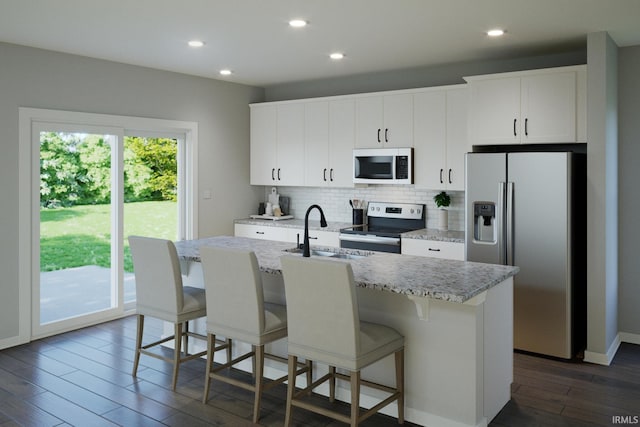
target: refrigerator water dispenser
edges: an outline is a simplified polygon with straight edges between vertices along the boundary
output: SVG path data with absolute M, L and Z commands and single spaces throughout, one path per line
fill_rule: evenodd
M 495 203 L 489 202 L 474 202 L 474 240 L 478 242 L 496 243 L 497 239 L 496 226 L 496 208 Z

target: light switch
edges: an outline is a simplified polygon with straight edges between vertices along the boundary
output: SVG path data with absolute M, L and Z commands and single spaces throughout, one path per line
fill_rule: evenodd
M 203 191 L 203 199 L 211 199 L 212 195 L 211 190 L 208 189 Z

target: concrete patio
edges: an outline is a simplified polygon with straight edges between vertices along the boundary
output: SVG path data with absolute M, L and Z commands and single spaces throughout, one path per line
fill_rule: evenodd
M 47 323 L 81 315 L 106 309 L 111 307 L 110 269 L 93 265 L 41 273 L 40 280 L 40 310 L 41 324 Z M 135 301 L 135 282 L 134 273 L 124 273 L 124 301 Z

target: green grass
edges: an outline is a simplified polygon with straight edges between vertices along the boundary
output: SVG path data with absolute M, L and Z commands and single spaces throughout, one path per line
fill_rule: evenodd
M 40 209 L 40 258 L 41 272 L 90 265 L 110 267 L 111 263 L 110 243 L 111 235 L 111 214 L 109 205 L 85 205 L 68 208 Z M 132 272 L 133 266 L 126 237 L 133 234 L 137 235 L 150 236 L 175 240 L 177 228 L 177 202 L 163 201 L 161 202 L 147 202 L 125 203 L 124 208 L 124 217 L 125 271 Z

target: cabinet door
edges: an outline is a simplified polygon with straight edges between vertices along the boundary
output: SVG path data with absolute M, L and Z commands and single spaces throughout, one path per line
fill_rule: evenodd
M 318 187 L 328 185 L 330 177 L 329 156 L 329 102 L 323 101 L 315 102 L 306 103 L 305 108 L 305 185 Z
M 444 176 L 447 190 L 464 191 L 465 182 L 464 169 L 464 157 L 465 153 L 471 151 L 471 145 L 468 143 L 467 134 L 468 92 L 466 88 L 447 90 L 446 111 L 446 126 L 447 130 L 446 145 L 446 166 Z
M 469 85 L 470 94 L 469 117 L 470 121 L 469 132 L 469 140 L 472 145 L 516 144 L 520 142 L 520 77 L 471 81 Z
M 277 164 L 276 177 L 278 185 L 286 185 L 297 186 L 304 185 L 304 141 L 305 133 L 304 129 L 305 117 L 305 107 L 304 103 L 293 103 L 278 106 L 277 117 Z
M 340 233 L 336 232 L 317 230 L 309 230 L 309 241 L 311 246 L 321 246 L 340 247 L 339 234 Z M 304 236 L 304 229 L 290 229 L 292 241 L 296 241 L 303 244 Z
M 446 128 L 446 94 L 445 90 L 418 93 L 414 95 L 414 182 L 416 186 L 432 189 L 445 189 Z
M 355 103 L 353 99 L 330 101 L 329 106 L 329 171 L 330 185 L 337 187 L 353 187 L 353 150 L 355 142 Z
M 356 99 L 356 148 L 379 148 L 383 146 L 384 137 L 383 120 L 383 96 L 368 96 Z
M 267 105 L 265 106 L 252 106 L 250 112 L 250 184 L 255 185 L 271 185 L 275 183 L 275 176 L 277 161 L 277 153 L 276 149 L 277 135 L 277 110 L 275 105 Z
M 292 233 L 292 229 L 272 226 L 264 226 L 249 224 L 234 224 L 234 234 L 238 237 L 246 237 L 267 240 L 291 242 L 295 242 L 295 237 Z
M 385 147 L 401 148 L 404 147 L 413 147 L 413 94 L 399 94 L 385 96 L 383 100 L 384 116 L 384 124 L 381 136 Z
M 563 143 L 576 142 L 576 73 L 572 71 L 537 75 L 522 78 L 522 118 L 523 122 L 521 130 L 523 143 Z
M 459 260 L 464 260 L 464 243 L 450 242 L 437 241 L 417 239 L 403 239 L 402 241 L 401 248 L 402 254 L 408 255 L 432 257 L 435 258 Z

